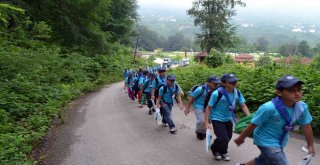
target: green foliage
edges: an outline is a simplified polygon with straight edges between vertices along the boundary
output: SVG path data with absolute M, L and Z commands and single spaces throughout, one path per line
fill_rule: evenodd
M 256 66 L 258 67 L 262 67 L 271 65 L 272 64 L 272 60 L 270 56 L 268 55 L 262 55 L 264 56 L 260 56 L 259 60 L 256 62 Z
M 212 49 L 207 57 L 206 55 L 204 62 L 210 67 L 214 68 L 220 66 L 224 63 L 224 58 L 225 54 L 221 52 L 214 49 L 213 50 Z
M 267 66 L 255 68 L 250 68 L 244 67 L 240 65 L 234 65 L 226 64 L 216 68 L 209 68 L 205 66 L 198 66 L 183 68 L 178 68 L 172 71 L 177 77 L 178 82 L 184 91 L 188 91 L 193 85 L 205 82 L 205 81 L 209 75 L 215 75 L 220 76 L 226 73 L 235 73 L 240 79 L 238 86 L 239 89 L 243 94 L 246 100 L 246 103 L 252 112 L 257 110 L 260 105 L 272 99 L 275 95 L 275 84 L 277 80 L 285 75 L 292 75 L 299 78 L 305 82 L 303 86 L 304 93 L 303 100 L 309 105 L 309 109 L 313 117 L 312 127 L 315 135 L 320 135 L 320 106 L 319 102 L 320 96 L 320 78 L 319 80 L 320 74 L 319 70 L 313 66 L 303 65 L 294 65 L 290 68 L 283 66 L 273 65 L 275 66 Z M 244 115 L 239 110 L 237 115 Z
M 200 44 L 201 48 L 207 52 L 210 52 L 212 48 L 214 48 L 221 51 L 234 46 L 234 44 L 237 40 L 235 36 L 235 27 L 231 25 L 230 20 L 236 13 L 234 9 L 237 5 L 241 6 L 245 6 L 245 3 L 241 2 L 241 0 L 231 0 L 233 1 L 225 0 L 198 0 L 193 2 L 193 7 L 186 12 L 190 15 L 195 18 L 194 23 L 195 26 L 200 26 L 201 32 L 196 34 L 197 42 Z

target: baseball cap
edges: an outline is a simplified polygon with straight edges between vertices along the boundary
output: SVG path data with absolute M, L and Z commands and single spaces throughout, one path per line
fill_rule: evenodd
M 159 72 L 164 71 L 166 71 L 166 68 L 164 67 L 162 67 L 158 69 Z
M 228 82 L 232 83 L 238 81 L 239 79 L 235 76 L 237 75 L 230 73 L 232 74 L 224 74 L 221 78 L 220 80 L 223 82 L 227 81 Z
M 217 84 L 220 83 L 220 79 L 216 76 L 210 76 L 207 78 L 207 82 L 213 83 Z
M 168 75 L 167 76 L 167 80 L 176 80 L 176 76 L 172 74 Z
M 150 72 L 149 77 L 156 77 L 156 74 L 155 73 L 151 73 Z
M 285 89 L 290 88 L 297 84 L 298 83 L 304 84 L 304 82 L 300 80 L 299 79 L 289 75 L 287 75 L 283 77 L 278 80 L 276 84 L 276 89 Z

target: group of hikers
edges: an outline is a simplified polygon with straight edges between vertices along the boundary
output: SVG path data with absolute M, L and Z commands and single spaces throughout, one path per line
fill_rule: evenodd
M 225 74 L 220 77 L 214 75 L 207 78 L 206 84 L 196 85 L 190 89 L 186 106 L 184 110 L 185 115 L 189 114 L 191 106 L 193 106 L 196 119 L 196 127 L 195 131 L 197 139 L 202 140 L 206 138 L 206 131 L 211 128 L 216 136 L 210 147 L 213 155 L 216 160 L 221 160 L 230 161 L 231 159 L 228 153 L 228 147 L 229 143 L 232 138 L 234 126 L 237 121 L 235 114 L 237 103 L 246 116 L 252 116 L 251 122 L 234 141 L 239 146 L 244 143 L 246 137 L 252 135 L 254 143 L 261 152 L 259 156 L 246 163 L 237 163 L 241 165 L 288 165 L 289 163 L 283 149 L 287 145 L 289 136 L 288 132 L 293 131 L 299 125 L 304 134 L 307 144 L 309 155 L 314 156 L 315 152 L 313 140 L 313 133 L 311 125 L 312 119 L 307 104 L 301 101 L 302 95 L 302 86 L 304 82 L 292 76 L 288 75 L 278 79 L 275 88 L 276 97 L 260 106 L 257 111 L 251 114 L 246 104 L 246 100 L 242 94 L 237 88 L 239 80 L 234 73 Z M 173 106 L 176 102 L 181 110 L 183 110 L 183 104 L 181 97 L 184 93 L 178 84 L 175 75 L 172 74 L 166 75 L 166 68 L 160 67 L 156 72 L 140 68 L 136 71 L 127 70 L 128 74 L 124 77 L 125 81 L 124 91 L 128 92 L 128 95 L 132 102 L 138 100 L 140 109 L 146 103 L 149 110 L 149 115 L 159 111 L 162 117 L 162 127 L 169 127 L 169 132 L 173 134 L 177 133 L 171 114 Z

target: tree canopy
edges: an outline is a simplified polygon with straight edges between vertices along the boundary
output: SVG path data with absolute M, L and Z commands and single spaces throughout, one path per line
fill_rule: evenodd
M 196 42 L 200 45 L 202 49 L 208 52 L 213 48 L 222 51 L 228 48 L 233 47 L 236 41 L 235 32 L 235 27 L 230 23 L 231 17 L 237 14 L 234 9 L 236 5 L 242 6 L 246 5 L 240 0 L 196 0 L 193 4 L 192 8 L 187 11 L 188 14 L 195 18 L 194 21 L 194 25 L 200 27 L 201 32 L 196 34 Z

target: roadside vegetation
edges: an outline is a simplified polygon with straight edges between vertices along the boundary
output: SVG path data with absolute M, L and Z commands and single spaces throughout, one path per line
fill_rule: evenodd
M 104 85 L 122 80 L 122 75 L 124 68 L 135 68 L 146 63 L 138 59 L 132 64 L 132 49 L 125 45 L 130 41 L 131 29 L 135 15 L 135 1 L 116 1 L 102 0 L 97 5 L 95 1 L 77 1 L 69 0 L 58 1 L 42 0 L 40 1 L 11 1 L 7 3 L 0 3 L 0 123 L 0 164 L 31 164 L 36 163 L 27 156 L 51 126 L 52 119 L 60 117 L 61 108 L 84 93 L 94 91 Z M 117 13 L 123 7 L 129 7 L 123 12 Z

